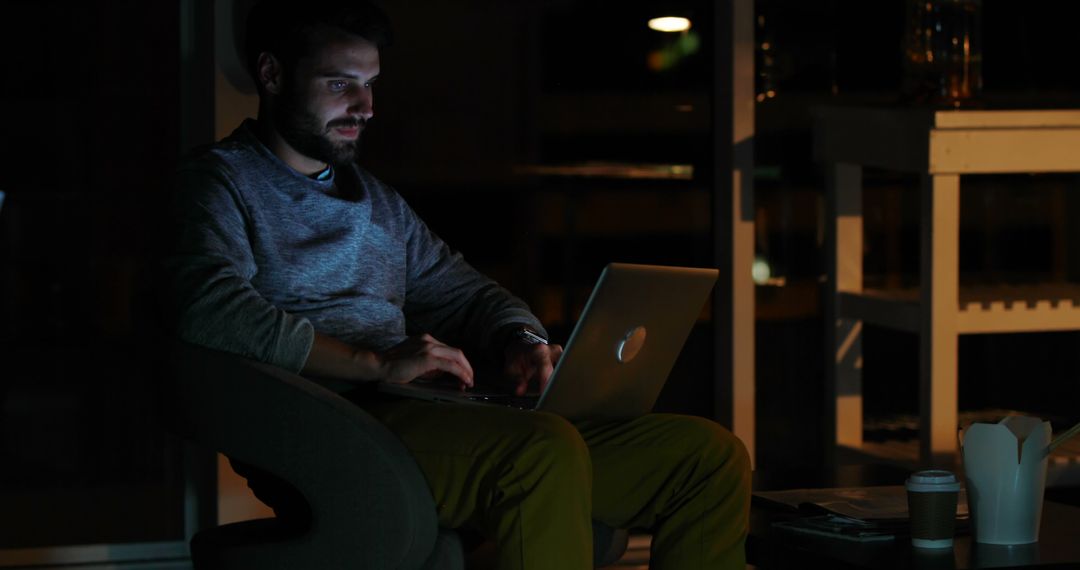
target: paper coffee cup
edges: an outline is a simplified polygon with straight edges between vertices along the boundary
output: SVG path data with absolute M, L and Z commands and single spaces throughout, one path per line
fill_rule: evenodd
M 913 546 L 924 548 L 947 548 L 952 546 L 955 529 L 955 522 L 960 484 L 956 476 L 952 472 L 940 470 L 928 470 L 912 474 L 906 482 L 912 542 Z

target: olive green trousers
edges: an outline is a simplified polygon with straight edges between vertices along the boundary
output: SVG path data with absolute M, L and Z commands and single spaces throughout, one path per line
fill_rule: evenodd
M 441 527 L 472 527 L 496 543 L 498 568 L 503 570 L 584 569 L 592 567 L 592 519 L 616 528 L 640 528 L 652 531 L 651 568 L 673 570 L 744 569 L 750 497 L 750 465 L 745 448 L 737 438 L 716 423 L 697 417 L 666 414 L 652 414 L 630 421 L 586 421 L 571 423 L 557 415 L 491 406 L 451 405 L 408 400 L 366 401 L 360 404 L 397 434 L 414 455 L 432 490 Z

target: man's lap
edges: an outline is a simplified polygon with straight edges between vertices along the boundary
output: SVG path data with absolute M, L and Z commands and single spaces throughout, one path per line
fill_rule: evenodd
M 571 423 L 553 414 L 493 406 L 460 405 L 380 397 L 357 402 L 399 436 L 417 459 L 437 496 L 448 494 L 469 502 L 483 498 L 439 489 L 445 485 L 461 486 L 467 484 L 461 477 L 481 477 L 500 463 L 501 454 L 513 453 L 520 446 L 527 446 L 541 434 L 584 442 L 586 458 L 592 469 L 592 506 L 594 519 L 616 527 L 651 526 L 658 514 L 643 509 L 643 504 L 670 482 L 671 473 L 682 463 L 710 458 L 719 464 L 734 459 L 742 462 L 746 451 L 734 436 L 714 422 L 700 417 L 670 414 L 650 414 L 630 420 L 594 420 Z M 461 510 L 451 517 L 442 511 L 439 516 L 458 523 L 467 518 L 471 505 L 454 505 Z M 452 481 L 432 481 L 445 476 Z M 453 508 L 441 504 L 440 509 Z
M 588 554 L 569 538 L 587 536 L 590 518 L 616 528 L 647 528 L 654 532 L 654 556 L 672 568 L 724 566 L 741 567 L 749 496 L 749 464 L 744 447 L 731 433 L 707 419 L 658 413 L 622 421 L 581 421 L 575 425 L 553 414 L 490 406 L 443 404 L 354 393 L 352 399 L 396 433 L 413 455 L 431 488 L 441 527 L 474 529 L 486 537 L 529 536 L 528 541 L 514 540 L 507 544 L 531 545 L 530 553 L 554 552 Z M 310 522 L 310 513 L 302 496 L 271 474 L 252 468 L 243 471 L 256 493 L 282 516 L 303 527 Z M 544 534 L 553 528 L 562 532 L 553 537 Z

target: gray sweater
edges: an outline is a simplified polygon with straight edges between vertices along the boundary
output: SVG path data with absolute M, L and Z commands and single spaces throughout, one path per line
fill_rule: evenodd
M 397 193 L 357 166 L 336 169 L 330 180 L 316 181 L 289 168 L 256 138 L 249 120 L 227 138 L 192 155 L 180 166 L 172 219 L 171 245 L 164 262 L 169 288 L 167 302 L 173 326 L 183 340 L 299 371 L 305 363 L 316 331 L 360 347 L 382 351 L 412 335 L 427 332 L 453 346 L 487 348 L 498 330 L 517 323 L 543 329 L 524 303 L 474 269 L 427 228 Z

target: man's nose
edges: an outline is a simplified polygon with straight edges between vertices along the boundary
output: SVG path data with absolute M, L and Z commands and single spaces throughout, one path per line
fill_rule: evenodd
M 373 94 L 370 88 L 359 88 L 353 95 L 348 111 L 350 115 L 356 116 L 369 121 L 373 116 Z

